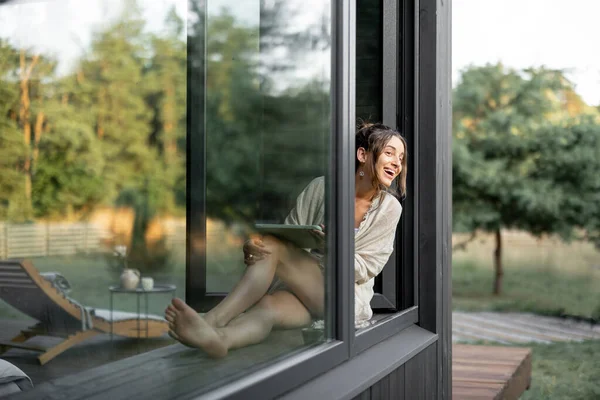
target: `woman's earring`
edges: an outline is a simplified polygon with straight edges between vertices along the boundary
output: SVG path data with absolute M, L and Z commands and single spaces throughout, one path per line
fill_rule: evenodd
M 365 174 L 364 171 L 361 170 L 359 173 L 360 178 L 361 177 L 364 177 Z

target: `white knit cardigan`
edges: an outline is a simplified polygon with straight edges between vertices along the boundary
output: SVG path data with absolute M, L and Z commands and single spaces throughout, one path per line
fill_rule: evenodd
M 396 228 L 402 212 L 402 206 L 392 194 L 382 193 L 382 195 L 373 201 L 355 234 L 355 323 L 357 327 L 362 326 L 372 317 L 373 313 L 370 304 L 373 294 L 374 277 L 380 273 L 392 253 Z M 324 177 L 320 177 L 313 180 L 302 192 L 298 197 L 294 208 L 285 220 L 285 224 L 316 225 L 324 224 L 325 202 L 325 184 Z

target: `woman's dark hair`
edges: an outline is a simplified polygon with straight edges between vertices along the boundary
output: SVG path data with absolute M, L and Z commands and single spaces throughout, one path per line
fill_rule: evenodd
M 378 158 L 389 141 L 394 137 L 398 137 L 403 143 L 405 153 L 401 163 L 402 167 L 401 172 L 397 178 L 397 197 L 402 200 L 406 194 L 407 160 L 407 144 L 405 139 L 400 132 L 380 123 L 361 123 L 357 131 L 355 138 L 355 151 L 362 147 L 368 152 L 372 154 L 371 161 L 363 166 L 368 170 L 372 179 L 372 184 L 379 194 L 382 190 L 386 190 L 385 186 L 380 183 L 375 172 L 376 165 Z M 356 157 L 355 172 L 357 172 L 362 163 Z

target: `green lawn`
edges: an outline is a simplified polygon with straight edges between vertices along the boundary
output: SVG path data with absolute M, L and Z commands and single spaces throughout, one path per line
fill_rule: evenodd
M 491 295 L 494 275 L 488 251 L 468 254 L 457 252 L 454 256 L 452 268 L 453 306 L 454 310 L 481 311 L 516 311 L 550 315 L 569 315 L 589 318 L 600 319 L 600 270 L 596 266 L 599 258 L 596 250 L 584 252 L 572 251 L 564 247 L 557 250 L 554 257 L 542 257 L 533 253 L 525 254 L 514 252 L 505 263 L 504 290 L 501 296 Z M 583 400 L 600 399 L 600 341 L 589 341 L 581 343 L 527 344 L 533 351 L 532 387 L 520 398 L 526 400 Z
M 41 272 L 60 272 L 69 282 L 72 289 L 69 296 L 84 305 L 97 308 L 109 309 L 110 299 L 108 287 L 119 283 L 119 272 L 112 271 L 108 266 L 105 256 L 100 254 L 85 255 L 46 257 L 32 258 L 33 265 Z M 210 252 L 207 256 L 207 285 L 209 290 L 213 292 L 226 292 L 230 290 L 244 272 L 244 267 L 241 250 L 233 251 L 232 246 L 221 245 L 212 247 Z M 176 296 L 185 299 L 185 251 L 177 251 L 171 258 L 168 268 L 162 271 L 147 274 L 154 278 L 156 284 L 173 284 L 177 285 Z M 166 306 L 170 300 L 170 294 L 154 294 L 149 296 L 149 312 L 158 315 L 162 315 Z M 136 310 L 136 296 L 125 294 L 114 294 L 114 309 L 132 312 Z M 28 319 L 27 316 L 0 300 L 0 319 Z M 143 312 L 143 298 L 141 304 Z
M 600 399 L 600 341 L 588 341 L 581 343 L 557 343 L 549 345 L 534 344 L 526 346 L 533 348 L 533 360 L 532 383 L 530 388 L 520 399 L 525 400 L 585 400 Z
M 517 311 L 551 315 L 561 315 L 565 314 L 588 318 L 600 318 L 600 270 L 571 270 L 528 264 L 514 264 L 505 266 L 504 285 L 504 290 L 501 296 L 492 296 L 493 278 L 493 269 L 489 266 L 483 266 L 476 262 L 464 258 L 459 260 L 455 259 L 452 266 L 453 308 L 457 310 L 476 311 L 490 310 L 499 311 Z
M 110 301 L 108 287 L 118 283 L 118 273 L 111 272 L 104 257 L 100 255 L 78 255 L 76 256 L 31 258 L 31 260 L 36 268 L 41 272 L 59 272 L 68 279 L 72 289 L 69 296 L 84 305 L 99 308 L 108 309 Z M 156 284 L 166 283 L 177 285 L 176 295 L 183 298 L 185 294 L 185 261 L 180 257 L 174 257 L 171 268 L 163 272 L 148 274 L 154 278 Z M 158 315 L 162 315 L 166 306 L 170 300 L 170 295 L 166 294 L 149 295 L 149 312 Z M 114 295 L 114 310 L 131 311 L 136 311 L 136 296 L 130 295 Z M 0 300 L 0 319 L 27 319 L 28 317 Z

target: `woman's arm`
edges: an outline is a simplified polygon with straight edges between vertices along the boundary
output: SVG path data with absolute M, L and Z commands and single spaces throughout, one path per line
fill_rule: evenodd
M 295 207 L 290 212 L 285 220 L 285 224 L 302 225 L 318 225 L 323 223 L 324 209 L 324 177 L 317 177 L 307 185 L 297 198 Z
M 393 250 L 396 228 L 402 212 L 402 208 L 399 202 L 394 198 L 386 209 L 380 211 L 376 217 L 373 225 L 369 227 L 369 231 L 361 239 L 359 244 L 357 240 L 355 252 L 355 282 L 359 284 L 365 283 L 379 274 L 388 260 Z

